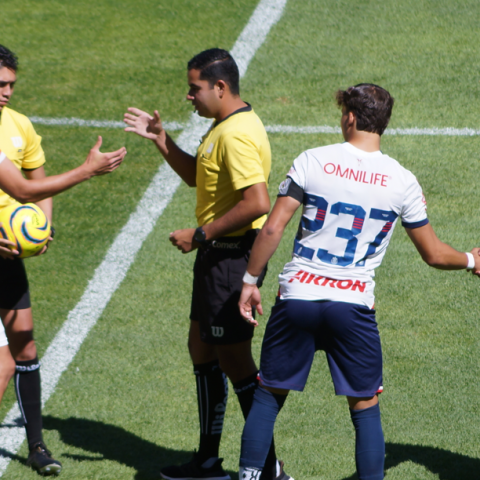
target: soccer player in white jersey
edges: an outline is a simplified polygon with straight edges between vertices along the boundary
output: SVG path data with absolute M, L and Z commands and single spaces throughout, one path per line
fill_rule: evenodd
M 425 200 L 415 176 L 396 161 L 380 151 L 380 139 L 389 121 L 394 101 L 387 91 L 373 84 L 360 84 L 337 93 L 337 101 L 342 110 L 341 125 L 345 143 L 316 148 L 302 153 L 295 161 L 280 189 L 275 206 L 253 247 L 239 304 L 242 317 L 257 326 L 251 312 L 255 306 L 262 314 L 260 293 L 256 286 L 257 277 L 278 246 L 286 225 L 301 204 L 303 211 L 291 261 L 287 263 L 279 277 L 280 290 L 266 329 L 261 355 L 260 382 L 243 432 L 239 479 L 258 479 L 272 438 L 275 421 L 290 389 L 303 391 L 316 350 L 325 350 L 336 394 L 346 396 L 356 434 L 356 466 L 359 480 L 383 480 L 385 447 L 377 395 L 382 391 L 382 355 L 374 308 L 374 269 L 380 265 L 398 218 L 425 262 L 433 267 L 448 270 L 467 269 L 480 276 L 480 249 L 475 248 L 469 253 L 459 252 L 438 239 L 427 218 Z

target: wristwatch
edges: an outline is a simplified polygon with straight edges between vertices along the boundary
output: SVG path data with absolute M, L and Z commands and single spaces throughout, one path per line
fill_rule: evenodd
M 209 243 L 207 239 L 206 238 L 206 234 L 203 229 L 200 225 L 195 231 L 193 238 L 196 242 L 200 244 L 200 246 L 205 247 Z

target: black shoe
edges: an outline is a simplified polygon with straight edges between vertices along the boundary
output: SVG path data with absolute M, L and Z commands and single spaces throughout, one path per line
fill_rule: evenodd
M 43 442 L 39 442 L 32 447 L 29 454 L 27 461 L 27 465 L 38 472 L 43 475 L 56 475 L 60 473 L 62 466 L 60 462 L 52 458 L 51 453 L 46 447 Z
M 161 469 L 160 474 L 165 480 L 194 480 L 198 479 L 205 480 L 231 480 L 230 476 L 224 471 L 221 465 L 223 459 L 214 457 L 202 463 L 195 457 L 188 463 L 178 466 L 168 466 Z
M 280 465 L 280 474 L 274 479 L 277 480 L 294 480 L 293 478 L 285 473 L 283 469 L 284 465 L 284 463 L 283 461 L 279 461 Z

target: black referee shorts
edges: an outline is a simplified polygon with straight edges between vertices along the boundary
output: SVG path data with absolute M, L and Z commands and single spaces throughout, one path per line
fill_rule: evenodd
M 248 262 L 250 251 L 258 231 L 251 230 L 241 237 L 223 237 L 214 241 L 207 248 L 198 250 L 193 270 L 194 274 L 192 299 L 190 320 L 200 322 L 200 333 L 202 341 L 209 344 L 227 345 L 241 342 L 251 339 L 253 335 L 254 327 L 242 318 L 239 311 L 238 304 L 243 284 L 243 278 Z M 258 285 L 261 286 L 266 273 L 266 267 L 259 280 Z
M 0 258 L 0 309 L 18 310 L 30 308 L 31 305 L 30 301 L 29 286 L 23 260 L 17 258 L 12 260 Z

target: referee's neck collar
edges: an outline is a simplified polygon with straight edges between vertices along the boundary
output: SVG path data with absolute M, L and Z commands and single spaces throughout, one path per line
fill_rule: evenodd
M 219 122 L 215 122 L 214 124 L 214 128 L 215 127 L 228 119 L 234 115 L 241 113 L 248 112 L 252 111 L 253 109 L 251 105 L 247 102 L 244 103 L 248 104 L 246 106 L 239 109 L 238 109 L 230 114 Z

